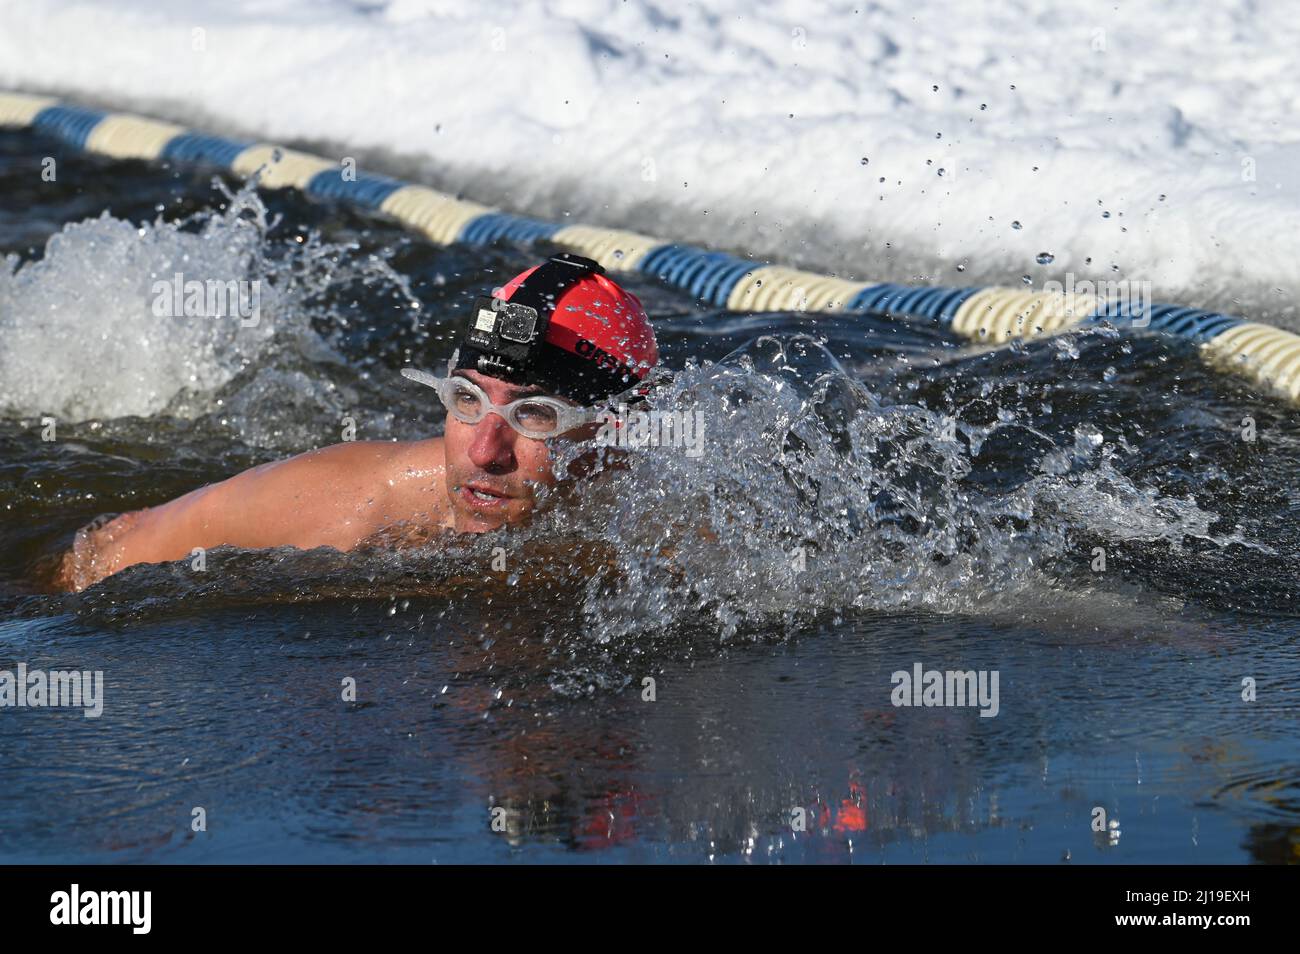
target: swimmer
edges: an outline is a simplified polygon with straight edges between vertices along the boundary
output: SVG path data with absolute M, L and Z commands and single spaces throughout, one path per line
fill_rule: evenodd
M 528 521 L 544 488 L 557 486 L 548 440 L 590 440 L 596 434 L 602 409 L 646 380 L 659 358 L 653 329 L 639 300 L 609 279 L 596 261 L 563 253 L 516 276 L 493 296 L 475 301 L 463 335 L 442 376 L 408 366 L 401 374 L 432 389 L 448 412 L 443 436 L 405 442 L 348 441 L 254 468 L 161 505 L 128 513 L 82 528 L 60 562 L 56 584 L 65 590 L 81 590 L 133 564 L 171 562 L 223 544 L 252 549 L 279 547 L 352 549 L 377 537 L 426 540 L 443 533 L 478 533 Z

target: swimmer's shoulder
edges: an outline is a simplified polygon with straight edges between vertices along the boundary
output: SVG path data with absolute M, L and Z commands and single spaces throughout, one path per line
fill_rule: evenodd
M 437 437 L 418 441 L 389 443 L 384 454 L 382 473 L 376 475 L 376 484 L 383 484 L 382 507 L 375 515 L 373 531 L 358 545 L 392 548 L 426 545 L 452 531 L 454 520 L 446 489 L 444 456 L 442 438 Z
M 444 462 L 441 436 L 417 441 L 355 441 L 338 443 L 302 453 L 294 457 L 258 467 L 247 473 L 251 475 L 274 472 L 279 476 L 309 477 L 314 483 L 341 483 L 374 490 L 390 485 L 395 486 L 423 478 L 442 477 Z
M 304 461 L 311 461 L 312 470 L 321 475 L 337 478 L 368 498 L 377 500 L 388 499 L 399 510 L 404 503 L 424 507 L 445 497 L 445 461 L 441 436 L 413 441 L 361 441 L 336 444 L 301 456 Z
M 387 464 L 387 482 L 390 494 L 390 513 L 394 522 L 433 528 L 448 528 L 454 523 L 446 488 L 444 448 L 441 436 L 422 440 L 394 443 Z
M 268 494 L 299 510 L 292 519 L 307 526 L 322 521 L 339 529 L 341 539 L 324 541 L 338 546 L 353 529 L 363 536 L 393 524 L 443 524 L 448 518 L 441 437 L 416 441 L 354 441 L 330 445 L 247 472 L 243 477 L 267 486 Z M 352 529 L 344 533 L 343 524 Z
M 445 477 L 445 460 L 442 437 L 434 437 L 416 441 L 392 442 L 388 446 L 390 450 L 384 464 L 389 478 L 398 488 L 423 488 L 435 485 L 442 488 Z

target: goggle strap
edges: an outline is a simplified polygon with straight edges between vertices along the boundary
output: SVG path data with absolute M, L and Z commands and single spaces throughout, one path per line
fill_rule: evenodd
M 418 383 L 437 389 L 440 385 L 441 379 L 436 376 L 424 371 L 410 367 L 404 367 L 399 371 L 403 376 Z

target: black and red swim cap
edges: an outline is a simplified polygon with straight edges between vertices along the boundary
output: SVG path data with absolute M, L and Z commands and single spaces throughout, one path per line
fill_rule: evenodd
M 587 406 L 627 390 L 642 380 L 659 361 L 654 331 L 639 299 L 606 276 L 602 267 L 591 259 L 565 253 L 526 270 L 495 291 L 492 297 L 476 301 L 468 326 L 452 362 L 452 370 L 472 370 L 513 383 L 536 385 Z

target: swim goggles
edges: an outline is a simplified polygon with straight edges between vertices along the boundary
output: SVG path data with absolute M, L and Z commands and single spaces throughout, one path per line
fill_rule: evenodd
M 573 429 L 599 420 L 600 412 L 594 409 L 576 406 L 555 397 L 544 395 L 529 395 L 502 405 L 495 404 L 482 388 L 467 378 L 453 375 L 441 377 L 416 369 L 407 367 L 400 370 L 404 377 L 435 389 L 448 412 L 458 420 L 468 424 L 476 424 L 490 413 L 496 413 L 522 436 L 537 440 L 559 436 Z

